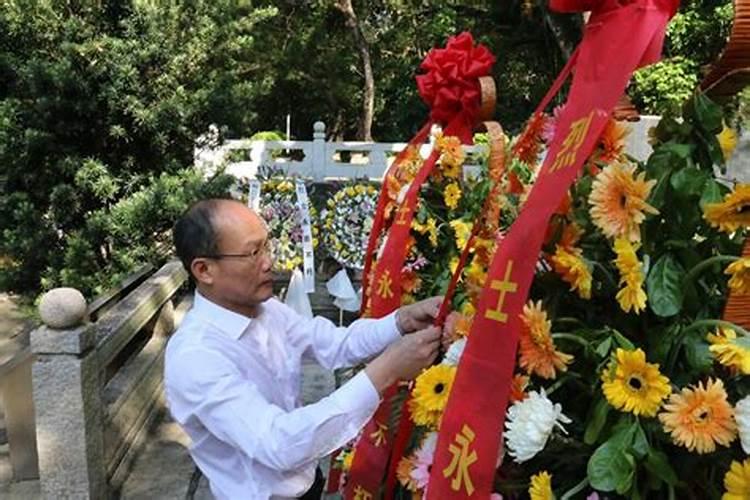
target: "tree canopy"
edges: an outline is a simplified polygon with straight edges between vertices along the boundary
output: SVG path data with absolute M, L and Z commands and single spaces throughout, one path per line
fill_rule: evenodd
M 418 97 L 414 78 L 421 60 L 432 47 L 444 44 L 447 37 L 468 29 L 498 57 L 494 72 L 498 88 L 497 116 L 507 131 L 518 132 L 582 35 L 582 16 L 551 14 L 541 0 L 454 2 L 387 0 L 257 0 L 197 0 L 190 2 L 166 2 L 155 0 L 6 0 L 0 9 L 0 288 L 32 291 L 65 283 L 92 292 L 108 284 L 101 276 L 118 276 L 139 262 L 160 255 L 158 244 L 178 212 L 196 196 L 224 191 L 229 181 L 223 178 L 204 186 L 190 171 L 194 141 L 214 123 L 224 136 L 247 137 L 261 130 L 282 130 L 290 113 L 293 137 L 309 138 L 314 120 L 326 121 L 331 138 L 352 139 L 362 132 L 367 92 L 372 92 L 371 136 L 379 141 L 404 141 L 424 122 L 427 110 Z M 635 75 L 629 92 L 645 112 L 660 112 L 680 102 L 695 86 L 703 67 L 719 53 L 731 23 L 731 3 L 727 0 L 694 0 L 684 6 L 670 26 L 666 62 Z M 364 85 L 368 71 L 372 74 L 372 86 Z M 153 207 L 136 201 L 150 198 Z

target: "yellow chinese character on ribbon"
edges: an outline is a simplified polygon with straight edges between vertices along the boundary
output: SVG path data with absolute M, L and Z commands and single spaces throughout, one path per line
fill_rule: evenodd
M 378 288 L 377 293 L 381 298 L 386 299 L 395 296 L 391 288 L 392 284 L 392 280 L 390 276 L 390 273 L 387 269 L 382 275 L 378 283 Z
M 381 446 L 386 440 L 386 436 L 387 426 L 381 423 L 375 422 L 376 430 L 369 435 L 373 440 L 376 447 Z
M 360 485 L 358 485 L 354 490 L 354 496 L 353 500 L 372 500 L 373 497 L 371 493 L 370 493 L 366 490 Z
M 562 145 L 556 156 L 553 164 L 549 170 L 552 173 L 575 164 L 577 152 L 580 147 L 586 138 L 593 114 L 593 110 L 589 115 L 576 121 L 571 124 L 569 133 L 563 141 Z
M 491 289 L 499 291 L 498 301 L 496 309 L 488 309 L 485 313 L 485 317 L 502 323 L 506 323 L 508 318 L 508 314 L 502 311 L 505 299 L 506 293 L 515 293 L 518 288 L 518 283 L 511 281 L 511 276 L 513 265 L 513 261 L 509 260 L 506 266 L 505 275 L 502 280 L 492 280 L 490 284 Z
M 470 450 L 470 445 L 475 438 L 475 434 L 469 426 L 465 424 L 460 433 L 456 434 L 454 441 L 457 445 L 452 442 L 449 446 L 449 451 L 453 456 L 451 462 L 448 467 L 443 470 L 444 477 L 448 478 L 452 476 L 451 487 L 454 491 L 459 491 L 463 483 L 467 494 L 471 495 L 475 489 L 470 476 L 469 468 L 478 458 L 475 450 Z
M 407 205 L 406 203 L 400 207 L 397 212 L 398 216 L 396 220 L 396 224 L 399 225 L 404 225 L 407 223 L 406 216 L 409 211 L 408 203 Z

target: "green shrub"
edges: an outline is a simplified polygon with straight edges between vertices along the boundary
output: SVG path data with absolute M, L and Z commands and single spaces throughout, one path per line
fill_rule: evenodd
M 629 93 L 640 111 L 646 114 L 662 115 L 670 111 L 675 112 L 690 96 L 698 85 L 697 69 L 693 61 L 680 57 L 665 59 L 653 65 L 644 68 L 634 73 Z

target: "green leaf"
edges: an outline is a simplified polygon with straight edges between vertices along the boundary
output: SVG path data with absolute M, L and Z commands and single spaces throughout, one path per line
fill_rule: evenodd
M 686 196 L 698 195 L 703 192 L 704 186 L 709 178 L 709 173 L 693 168 L 683 168 L 671 176 L 670 180 L 670 184 L 679 195 Z
M 713 357 L 709 349 L 707 342 L 698 334 L 693 334 L 686 337 L 684 341 L 684 350 L 687 363 L 692 369 L 700 373 L 706 373 L 710 372 L 713 366 Z
M 669 463 L 669 460 L 666 454 L 662 451 L 651 449 L 648 454 L 644 465 L 647 470 L 668 484 L 673 486 L 677 484 L 678 480 L 677 475 Z
M 723 197 L 720 185 L 713 179 L 709 179 L 704 186 L 704 190 L 700 199 L 700 204 L 701 210 L 705 210 L 705 205 L 712 203 L 717 203 L 722 201 Z
M 606 400 L 600 397 L 595 405 L 584 434 L 584 442 L 590 446 L 596 442 L 603 427 L 605 425 L 610 406 Z
M 673 316 L 679 312 L 682 306 L 683 296 L 681 285 L 685 272 L 680 264 L 672 254 L 665 254 L 656 262 L 648 276 L 647 281 L 648 302 L 651 309 L 657 316 L 664 317 L 668 317 Z
M 632 483 L 635 467 L 632 456 L 627 453 L 615 442 L 609 440 L 597 448 L 588 461 L 587 470 L 587 476 L 592 487 L 597 490 L 606 492 L 617 491 L 627 491 Z
M 635 350 L 635 346 L 632 342 L 617 331 L 613 331 L 614 338 L 619 346 L 627 350 Z
M 649 203 L 657 209 L 661 209 L 665 201 L 670 185 L 670 179 L 672 172 L 668 170 L 661 173 L 658 177 L 657 182 L 649 197 Z
M 595 350 L 596 354 L 603 358 L 607 356 L 610 351 L 612 347 L 612 337 L 607 337 L 597 346 Z
M 648 440 L 642 427 L 639 422 L 636 422 L 634 426 L 635 428 L 633 434 L 632 446 L 631 448 L 635 454 L 639 459 L 644 457 L 648 454 L 650 450 L 650 446 Z
M 692 118 L 698 126 L 707 132 L 714 135 L 721 132 L 723 125 L 723 115 L 720 107 L 702 93 L 698 91 L 694 96 L 687 104 L 686 115 Z

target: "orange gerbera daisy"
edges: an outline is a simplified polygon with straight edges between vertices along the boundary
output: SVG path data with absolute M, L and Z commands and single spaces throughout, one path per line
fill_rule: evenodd
M 571 290 L 577 291 L 580 297 L 584 299 L 591 299 L 592 275 L 588 266 L 582 258 L 582 251 L 576 247 L 568 248 L 564 247 L 558 244 L 556 247 L 556 251 L 551 260 L 555 272 L 561 276 L 563 280 L 571 285 Z
M 402 457 L 397 466 L 396 472 L 396 476 L 402 486 L 411 492 L 418 492 L 419 488 L 414 480 L 411 476 L 411 473 L 415 466 L 415 460 L 413 456 Z
M 704 210 L 704 218 L 713 226 L 724 232 L 730 233 L 734 232 L 740 228 L 750 228 L 750 184 L 741 184 L 736 186 L 735 190 L 731 193 L 725 196 L 724 201 L 720 203 L 708 204 Z
M 529 377 L 524 375 L 519 374 L 515 374 L 512 380 L 509 401 L 512 405 L 512 403 L 526 399 L 527 395 L 525 391 L 528 385 L 529 381 Z
M 412 270 L 403 270 L 401 274 L 401 285 L 402 289 L 405 293 L 412 294 L 416 292 L 420 289 L 422 282 L 420 277 Z
M 447 177 L 452 178 L 456 178 L 460 177 L 461 171 L 461 167 L 464 163 L 465 157 L 461 142 L 458 137 L 439 135 L 436 140 L 436 147 L 441 154 L 440 161 L 440 168 L 442 173 Z
M 547 118 L 544 114 L 539 113 L 532 116 L 527 123 L 526 127 L 513 148 L 513 154 L 520 160 L 530 165 L 534 165 L 537 161 L 542 141 L 542 135 Z
M 646 213 L 657 214 L 658 210 L 651 206 L 646 201 L 656 181 L 652 180 L 646 181 L 644 172 L 635 176 L 636 165 L 621 163 L 613 163 L 602 170 L 594 180 L 589 200 L 591 207 L 592 222 L 607 236 L 613 238 L 622 236 L 626 237 L 631 241 L 640 241 L 640 225 L 645 218 Z
M 463 337 L 468 335 L 470 331 L 473 321 L 473 315 L 461 314 L 457 314 L 456 320 L 454 324 L 454 334 L 458 337 Z
M 666 432 L 671 434 L 673 442 L 699 454 L 712 453 L 716 448 L 716 443 L 727 447 L 737 436 L 737 427 L 734 420 L 732 406 L 727 400 L 727 395 L 721 380 L 709 380 L 705 386 L 701 382 L 696 386 L 686 387 L 679 393 L 673 393 L 663 407 L 666 411 L 659 414 L 659 419 L 662 423 Z
M 611 162 L 622 157 L 625 145 L 625 140 L 630 130 L 623 126 L 616 120 L 610 118 L 601 135 L 599 141 L 600 151 L 596 159 L 606 163 Z
M 563 372 L 567 370 L 567 365 L 572 361 L 573 356 L 557 351 L 551 336 L 551 323 L 542 307 L 541 301 L 536 303 L 529 301 L 524 307 L 521 316 L 522 324 L 519 348 L 520 356 L 519 365 L 529 374 L 535 374 L 546 379 L 552 379 L 556 377 L 556 371 Z

